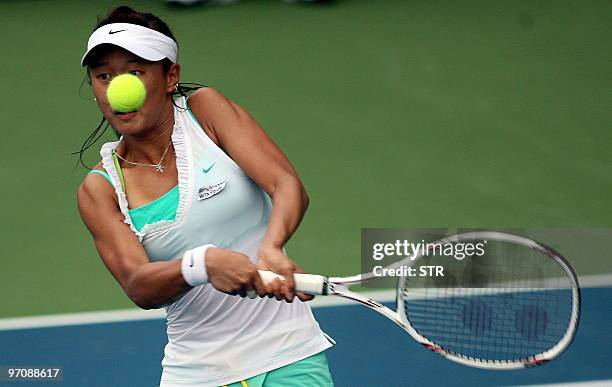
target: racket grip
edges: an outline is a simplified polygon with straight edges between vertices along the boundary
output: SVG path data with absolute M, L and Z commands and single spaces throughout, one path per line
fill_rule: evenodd
M 327 277 L 319 275 L 294 273 L 295 287 L 295 291 L 298 292 L 313 295 L 327 295 Z M 268 284 L 277 278 L 282 279 L 285 278 L 280 275 L 270 271 L 258 270 L 264 284 Z

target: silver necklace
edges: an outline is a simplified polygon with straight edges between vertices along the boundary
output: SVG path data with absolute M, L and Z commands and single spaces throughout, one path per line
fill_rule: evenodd
M 146 166 L 155 168 L 155 171 L 163 173 L 164 172 L 164 168 L 162 164 L 163 161 L 172 143 L 172 141 L 170 141 L 170 142 L 167 146 L 160 160 L 157 164 L 149 164 L 133 162 L 125 159 L 115 151 L 115 153 L 119 159 L 120 159 L 127 163 L 138 166 Z

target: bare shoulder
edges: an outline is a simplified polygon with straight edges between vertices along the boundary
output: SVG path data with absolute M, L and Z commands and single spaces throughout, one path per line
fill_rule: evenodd
M 212 138 L 215 143 L 219 144 L 219 131 L 223 129 L 230 121 L 235 119 L 239 116 L 240 112 L 236 104 L 215 89 L 210 87 L 206 87 L 194 92 L 189 98 L 189 106 L 194 115 L 208 136 Z
M 110 183 L 106 179 L 106 178 L 96 173 L 90 173 L 85 176 L 77 191 L 77 198 L 79 210 L 84 217 L 84 212 L 88 213 L 97 212 L 100 210 L 107 209 L 110 207 L 117 207 L 117 200 L 115 196 L 114 189 Z M 99 162 L 93 169 L 104 171 L 104 169 Z
M 189 104 L 192 110 L 197 109 L 199 110 L 204 109 L 209 110 L 213 110 L 225 107 L 231 107 L 231 101 L 217 90 L 211 87 L 206 87 L 198 90 L 192 94 L 189 98 Z

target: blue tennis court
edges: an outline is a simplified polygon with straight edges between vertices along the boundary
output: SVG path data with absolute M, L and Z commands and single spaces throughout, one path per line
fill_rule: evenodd
M 327 352 L 336 386 L 409 386 L 416 385 L 439 386 L 494 386 L 548 384 L 567 384 L 573 382 L 595 381 L 612 385 L 612 370 L 609 366 L 609 360 L 612 356 L 612 334 L 608 328 L 612 317 L 612 287 L 582 289 L 583 303 L 581 322 L 574 343 L 560 358 L 544 366 L 520 371 L 486 371 L 457 365 L 423 349 L 393 324 L 384 318 L 363 307 L 354 305 L 318 306 L 313 309 L 323 329 L 337 341 L 337 345 Z M 160 318 L 142 320 L 95 323 L 25 329 L 9 329 L 0 331 L 1 352 L 0 365 L 54 365 L 64 367 L 64 380 L 51 385 L 76 386 L 156 386 L 161 372 L 160 364 L 165 343 L 165 321 Z M 0 385 L 45 385 L 49 383 L 17 382 Z

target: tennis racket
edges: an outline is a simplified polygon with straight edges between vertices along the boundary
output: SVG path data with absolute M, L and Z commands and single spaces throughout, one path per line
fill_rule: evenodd
M 386 269 L 414 268 L 413 273 L 419 272 L 421 267 L 443 266 L 445 276 L 432 276 L 392 275 L 398 279 L 395 311 L 377 301 L 348 289 L 352 285 L 381 278 L 372 272 L 348 277 L 331 277 L 308 274 L 295 274 L 295 290 L 306 294 L 342 297 L 371 308 L 394 322 L 424 347 L 448 359 L 467 366 L 489 369 L 504 370 L 517 369 L 541 365 L 560 355 L 570 344 L 575 334 L 579 320 L 580 294 L 577 276 L 567 260 L 553 249 L 526 237 L 494 231 L 476 231 L 450 236 L 428 244 L 420 253 L 390 265 Z M 461 260 L 430 254 L 436 247 L 453 245 L 467 242 L 485 243 L 484 254 L 468 256 Z M 269 271 L 259 271 L 265 284 L 280 276 Z

